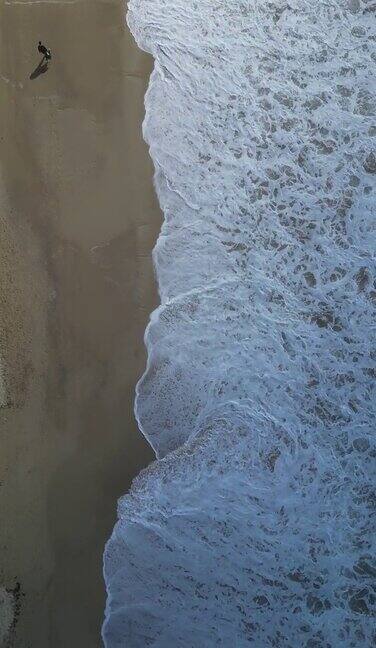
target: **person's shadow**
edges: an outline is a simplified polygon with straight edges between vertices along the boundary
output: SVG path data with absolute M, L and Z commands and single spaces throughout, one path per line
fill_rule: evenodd
M 29 78 L 33 81 L 35 79 L 48 70 L 48 60 L 47 62 L 44 56 L 43 58 L 35 69 L 31 74 Z

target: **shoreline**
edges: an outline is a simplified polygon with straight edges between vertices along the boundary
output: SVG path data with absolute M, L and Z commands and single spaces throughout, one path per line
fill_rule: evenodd
M 2 5 L 0 12 L 4 34 L 1 47 L 2 120 L 5 125 L 2 153 L 0 240 L 1 277 L 0 296 L 0 355 L 4 372 L 5 406 L 0 407 L 0 425 L 2 437 L 0 516 L 6 523 L 0 530 L 0 540 L 3 551 L 0 575 L 0 593 L 17 589 L 19 614 L 13 625 L 8 645 L 16 648 L 79 645 L 94 648 L 102 645 L 100 632 L 105 609 L 105 587 L 102 575 L 102 554 L 116 520 L 116 500 L 129 489 L 132 479 L 155 458 L 151 448 L 138 429 L 133 410 L 136 383 L 147 366 L 143 337 L 149 317 L 158 303 L 151 254 L 162 220 L 152 182 L 154 170 L 140 127 L 144 116 L 144 96 L 153 62 L 151 57 L 138 49 L 125 22 L 125 2 L 94 0 L 68 4 L 61 2 Z M 37 40 L 45 41 L 54 54 L 48 72 L 30 81 L 29 76 L 39 61 L 36 51 Z

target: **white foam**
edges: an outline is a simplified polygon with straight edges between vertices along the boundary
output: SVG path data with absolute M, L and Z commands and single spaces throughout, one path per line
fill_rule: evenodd
M 370 645 L 374 640 L 372 618 L 375 603 L 372 585 L 376 567 L 372 565 L 375 468 L 374 426 L 375 324 L 375 92 L 375 20 L 366 2 L 341 0 L 322 3 L 237 0 L 229 4 L 213 0 L 131 0 L 128 21 L 139 45 L 154 55 L 156 63 L 147 95 L 144 131 L 156 168 L 156 188 L 166 218 L 154 254 L 162 302 L 147 330 L 148 368 L 137 389 L 136 413 L 142 430 L 162 460 L 141 475 L 120 505 L 118 522 L 105 553 L 105 575 L 109 594 L 104 631 L 106 646 L 291 646 L 324 647 Z

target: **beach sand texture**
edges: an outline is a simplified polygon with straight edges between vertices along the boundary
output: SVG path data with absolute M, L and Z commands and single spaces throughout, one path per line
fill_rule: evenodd
M 117 0 L 3 2 L 0 9 L 1 39 L 1 66 L 0 291 L 0 521 L 1 568 L 0 573 L 0 637 L 4 646 L 20 648 L 94 648 L 101 645 L 100 632 L 105 602 L 102 569 L 102 553 L 115 521 L 117 497 L 126 491 L 132 478 L 154 457 L 138 430 L 133 415 L 134 388 L 146 362 L 142 337 L 150 314 L 157 302 L 150 254 L 161 222 L 152 184 L 152 165 L 141 134 L 144 94 L 153 61 L 136 48 L 124 22 L 125 3 Z M 49 70 L 32 80 L 28 78 L 39 62 L 38 39 L 52 49 L 53 58 Z

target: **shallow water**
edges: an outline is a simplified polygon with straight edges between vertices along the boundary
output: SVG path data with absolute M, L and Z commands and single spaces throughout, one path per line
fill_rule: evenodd
M 166 218 L 154 254 L 161 298 L 147 331 L 148 367 L 137 388 L 136 411 L 140 426 L 160 460 L 141 474 L 119 505 L 119 521 L 105 552 L 105 575 L 109 593 L 104 630 L 105 646 L 159 647 L 244 646 L 325 647 L 375 645 L 375 439 L 375 211 L 376 137 L 375 102 L 376 22 L 371 3 L 344 0 L 315 3 L 243 1 L 131 0 L 127 19 L 140 47 L 152 53 L 156 62 L 146 99 L 144 131 L 156 169 L 156 189 Z

